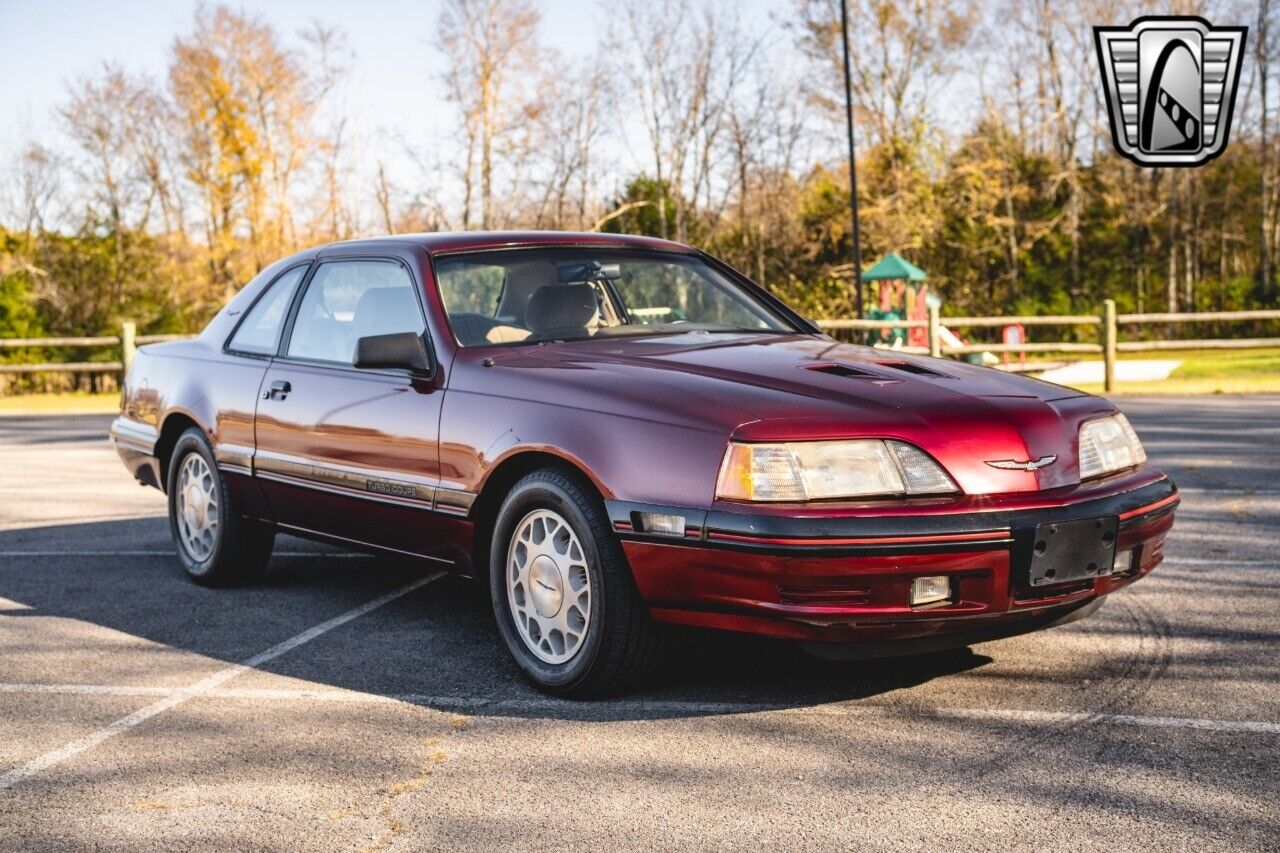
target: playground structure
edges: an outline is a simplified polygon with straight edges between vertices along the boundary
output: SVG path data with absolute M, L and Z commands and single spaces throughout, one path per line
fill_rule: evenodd
M 926 272 L 895 253 L 891 252 L 862 274 L 863 281 L 874 285 L 876 289 L 873 305 L 867 312 L 867 319 L 874 321 L 910 321 L 918 324 L 908 328 L 896 327 L 878 329 L 872 332 L 871 344 L 897 349 L 905 347 L 929 348 L 929 331 L 927 327 L 930 308 L 940 309 L 942 300 L 928 288 Z M 965 342 L 945 327 L 939 327 L 938 333 L 944 345 L 950 347 L 964 347 Z

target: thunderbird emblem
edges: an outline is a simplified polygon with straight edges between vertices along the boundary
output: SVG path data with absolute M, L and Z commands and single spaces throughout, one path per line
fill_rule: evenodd
M 1035 471 L 1053 464 L 1057 459 L 1057 455 L 1047 455 L 1034 460 L 1023 461 L 1007 460 L 987 461 L 986 464 L 997 469 L 1010 470 Z
M 1214 27 L 1199 17 L 1155 16 L 1138 18 L 1128 27 L 1094 27 L 1095 41 L 1102 74 L 1114 145 L 1121 155 L 1143 166 L 1199 166 L 1220 155 L 1227 144 L 1241 66 L 1241 55 L 1248 27 Z

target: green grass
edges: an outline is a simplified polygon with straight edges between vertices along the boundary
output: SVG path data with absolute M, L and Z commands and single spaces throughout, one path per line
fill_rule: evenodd
M 72 393 L 43 393 L 0 396 L 0 414 L 37 414 L 112 413 L 119 411 L 120 397 L 119 392 L 98 393 L 76 392 Z
M 1168 380 L 1153 382 L 1118 382 L 1112 395 L 1176 395 L 1280 393 L 1280 348 L 1245 350 L 1203 350 L 1127 353 L 1118 354 L 1121 360 L 1179 360 L 1183 363 L 1172 372 Z M 1101 384 L 1083 384 L 1073 386 L 1090 393 L 1104 393 Z
M 1189 379 L 1216 378 L 1224 376 L 1243 376 L 1247 375 L 1280 376 L 1280 348 L 1270 349 L 1232 350 L 1196 350 L 1184 352 L 1144 353 L 1123 353 L 1120 357 L 1124 359 L 1156 358 L 1182 360 L 1182 364 L 1174 372 L 1171 378 Z
M 1239 394 L 1280 394 L 1280 375 L 1271 377 L 1239 378 L 1225 377 L 1221 378 L 1187 379 L 1172 378 L 1161 382 L 1135 382 L 1117 383 L 1116 389 L 1111 392 L 1105 392 L 1101 384 L 1082 384 L 1070 386 L 1088 393 L 1110 396 L 1177 396 Z

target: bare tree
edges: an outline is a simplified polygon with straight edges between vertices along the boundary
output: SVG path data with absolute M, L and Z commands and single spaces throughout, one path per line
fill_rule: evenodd
M 594 56 L 576 64 L 554 63 L 541 88 L 544 100 L 553 106 L 540 110 L 535 132 L 540 189 L 537 194 L 533 223 L 536 227 L 567 228 L 586 228 L 593 213 L 593 195 L 597 190 L 596 181 L 602 160 L 597 151 L 608 129 L 605 118 L 610 92 L 610 81 L 601 63 Z
M 860 122 L 870 134 L 870 142 L 881 144 L 910 137 L 913 127 L 934 122 L 935 100 L 961 67 L 979 10 L 974 0 L 947 3 L 942 0 L 850 0 L 850 17 L 859 24 L 850 30 L 852 83 Z M 827 69 L 809 86 L 809 94 L 830 113 L 843 115 L 843 60 L 840 45 L 839 0 L 798 0 L 800 49 Z
M 922 248 L 934 239 L 941 214 L 934 196 L 927 188 L 945 146 L 943 117 L 938 115 L 939 101 L 962 68 L 977 15 L 977 2 L 933 0 L 850 0 L 850 18 L 860 23 L 850 31 L 851 78 L 857 121 L 866 144 L 863 151 L 870 168 L 866 183 L 870 200 L 863 210 L 863 228 L 870 246 Z M 807 93 L 829 116 L 843 116 L 843 58 L 838 0 L 797 0 L 799 47 L 818 69 Z
M 518 161 L 530 152 L 526 140 L 530 118 L 537 112 L 536 102 L 525 83 L 536 67 L 539 51 L 535 39 L 540 14 L 530 0 L 446 0 L 439 21 L 438 40 L 450 61 L 445 77 L 449 97 L 460 110 L 465 154 L 460 173 L 464 186 L 463 227 L 469 227 L 476 179 L 479 184 L 480 222 L 482 228 L 495 227 L 495 176 L 503 162 Z M 512 168 L 512 177 L 518 177 L 519 169 Z
M 688 3 L 677 0 L 663 0 L 655 4 L 627 4 L 617 27 L 609 34 L 608 50 L 619 78 L 623 81 L 647 134 L 648 157 L 659 194 L 658 209 L 661 234 L 685 241 L 699 201 L 709 199 L 717 167 L 724 165 L 722 139 L 726 129 L 729 106 L 743 82 L 758 43 L 745 38 L 737 3 Z M 674 210 L 674 222 L 668 222 L 668 202 Z
M 306 166 L 305 157 L 309 156 L 318 162 L 318 177 L 316 215 L 306 242 L 347 238 L 358 232 L 358 216 L 352 202 L 354 194 L 348 186 L 354 169 L 350 154 L 354 144 L 344 94 L 346 81 L 353 55 L 344 35 L 335 29 L 314 22 L 300 37 L 308 49 L 305 66 L 316 70 L 298 89 L 303 108 L 310 117 L 309 132 L 305 137 L 295 133 L 289 148 L 294 156 L 290 166 L 290 177 L 299 174 Z M 287 179 L 280 188 L 287 204 L 289 183 Z M 290 235 L 293 242 L 297 243 L 297 235 Z
M 138 175 L 148 186 L 148 210 L 154 204 L 159 204 L 161 231 L 182 241 L 186 240 L 186 204 L 183 197 L 176 139 L 176 116 L 172 104 L 158 88 L 149 82 L 140 82 L 128 103 L 132 110 L 126 126 Z
M 109 229 L 117 233 L 126 228 L 145 228 L 148 224 L 152 194 L 147 191 L 149 182 L 140 171 L 136 148 L 136 134 L 131 122 L 141 112 L 139 102 L 147 95 L 143 87 L 131 80 L 117 67 L 107 65 L 100 78 L 82 78 L 71 86 L 68 100 L 59 111 L 65 128 L 74 146 L 73 167 L 84 189 L 83 196 L 91 208 L 91 214 L 103 220 Z
M 386 172 L 385 162 L 380 159 L 377 164 L 375 188 L 375 201 L 378 211 L 380 224 L 384 233 L 391 234 L 395 232 L 395 227 L 392 209 L 392 187 L 388 179 Z
M 19 232 L 27 238 L 45 229 L 52 216 L 54 204 L 62 188 L 62 161 L 55 152 L 43 145 L 34 141 L 27 144 L 15 157 L 12 166 L 6 170 L 5 191 L 9 221 L 16 222 Z

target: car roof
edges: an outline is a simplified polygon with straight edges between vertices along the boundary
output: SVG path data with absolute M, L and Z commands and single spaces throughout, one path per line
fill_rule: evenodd
M 422 246 L 431 254 L 491 249 L 538 246 L 582 246 L 642 249 L 688 253 L 694 250 L 684 244 L 656 238 L 632 235 L 592 232 L 548 231 L 467 231 L 463 232 L 434 232 L 391 235 L 358 239 L 333 243 L 320 249 L 320 255 L 329 247 L 373 246 L 392 244 Z

